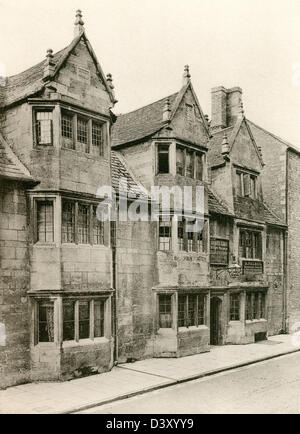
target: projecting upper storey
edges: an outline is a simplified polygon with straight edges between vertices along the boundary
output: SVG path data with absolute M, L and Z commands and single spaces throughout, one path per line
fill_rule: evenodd
M 262 180 L 260 175 L 264 165 L 261 150 L 257 145 L 243 110 L 242 97 L 242 92 L 240 88 L 226 89 L 222 87 L 212 89 L 212 116 L 210 128 L 212 134 L 207 155 L 208 163 L 211 173 L 212 187 L 222 198 L 236 217 L 240 219 L 283 226 L 285 225 L 264 202 Z

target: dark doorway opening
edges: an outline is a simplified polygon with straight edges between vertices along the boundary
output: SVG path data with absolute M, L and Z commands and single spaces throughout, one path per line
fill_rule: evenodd
M 220 324 L 221 308 L 222 300 L 217 297 L 213 297 L 210 301 L 210 344 L 213 345 L 220 345 L 221 343 L 221 328 Z

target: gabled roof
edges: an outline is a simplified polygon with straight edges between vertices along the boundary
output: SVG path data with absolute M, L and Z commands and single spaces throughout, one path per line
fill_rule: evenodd
M 0 105 L 3 107 L 7 106 L 42 91 L 45 85 L 43 78 L 46 59 L 31 68 L 16 75 L 6 78 L 6 85 L 2 87 L 2 96 L 0 92 Z M 86 44 L 91 56 L 93 59 L 98 72 L 110 96 L 113 103 L 116 103 L 112 90 L 108 84 L 100 65 L 90 43 L 83 31 L 79 36 L 74 39 L 68 46 L 53 55 L 54 71 L 49 77 L 50 80 L 54 78 L 65 63 L 73 50 L 82 38 Z
M 209 166 L 214 167 L 219 165 L 224 164 L 225 160 L 222 154 L 222 145 L 223 139 L 225 132 L 228 139 L 229 151 L 228 155 L 230 156 L 232 149 L 241 127 L 244 122 L 246 127 L 253 145 L 255 149 L 260 162 L 263 168 L 263 164 L 264 164 L 253 135 L 246 118 L 243 116 L 239 119 L 238 119 L 234 126 L 229 127 L 213 133 L 213 137 L 210 139 L 208 152 L 207 157 Z
M 37 183 L 33 178 L 28 170 L 21 162 L 4 139 L 0 131 L 0 178 L 2 178 L 20 181 L 29 182 L 35 184 Z
M 119 190 L 119 185 L 120 181 L 126 179 L 127 183 L 127 186 L 126 190 L 123 182 L 121 187 L 124 188 L 127 195 L 129 191 L 133 192 L 137 197 L 145 200 L 149 200 L 149 195 L 146 189 L 137 181 L 135 177 L 128 167 L 125 160 L 118 152 L 112 151 L 111 154 L 111 166 L 112 186 L 118 194 Z
M 112 128 L 112 146 L 117 147 L 122 145 L 140 141 L 143 139 L 149 138 L 163 128 L 168 125 L 175 115 L 180 104 L 187 90 L 190 89 L 193 95 L 200 112 L 203 122 L 208 134 L 208 127 L 207 122 L 204 116 L 193 88 L 191 82 L 188 82 L 180 91 L 157 101 L 131 112 L 118 116 L 116 121 Z M 169 121 L 163 121 L 163 111 L 167 100 L 169 100 L 171 112 Z
M 167 100 L 169 99 L 171 111 L 173 110 L 178 93 L 174 93 L 174 94 L 136 110 L 117 117 L 117 119 L 112 128 L 112 146 L 114 147 L 122 145 L 122 144 L 134 142 L 153 135 L 167 124 L 163 119 L 163 109 Z

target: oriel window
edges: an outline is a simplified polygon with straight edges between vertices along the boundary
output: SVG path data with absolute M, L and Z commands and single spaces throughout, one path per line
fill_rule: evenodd
M 160 144 L 159 146 L 158 144 L 158 173 L 162 174 L 166 173 L 169 173 L 169 145 L 164 145 Z
M 53 143 L 53 116 L 52 111 L 48 110 L 44 110 L 42 111 L 37 111 L 35 112 L 36 124 L 36 141 L 38 145 L 52 145 Z
M 36 201 L 37 215 L 37 235 L 36 233 L 37 242 L 52 243 L 54 242 L 54 212 L 53 201 Z

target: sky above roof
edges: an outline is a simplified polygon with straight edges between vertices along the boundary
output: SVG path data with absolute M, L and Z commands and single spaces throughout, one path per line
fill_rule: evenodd
M 53 0 L 47 3 L 36 0 L 0 0 L 1 29 L 0 50 L 0 76 L 5 69 L 7 75 L 16 74 L 43 60 L 48 48 L 58 51 L 70 43 L 73 37 L 73 26 L 76 8 L 82 8 L 86 32 L 105 74 L 109 72 L 113 74 L 116 96 L 119 102 L 115 107 L 115 113 L 126 113 L 180 90 L 184 64 L 189 64 L 193 85 L 204 113 L 210 114 L 210 89 L 215 86 L 223 85 L 227 87 L 239 86 L 243 88 L 244 110 L 248 118 L 300 148 L 300 34 L 299 30 L 300 10 L 299 0 L 204 0 L 116 0 L 109 2 L 98 0 Z

